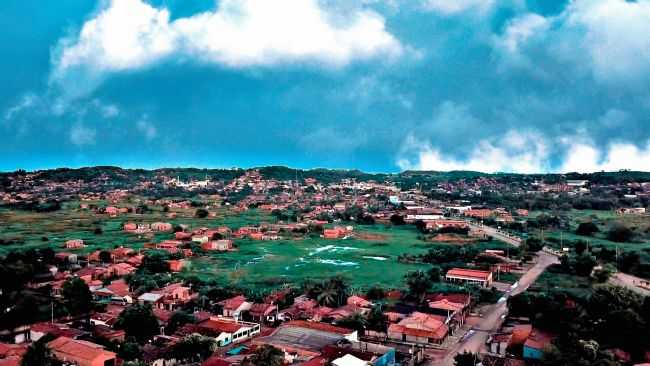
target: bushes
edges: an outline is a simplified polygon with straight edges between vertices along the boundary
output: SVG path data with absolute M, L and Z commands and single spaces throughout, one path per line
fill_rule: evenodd
M 597 225 L 592 222 L 585 222 L 579 224 L 577 229 L 576 230 L 576 234 L 578 235 L 587 236 L 591 236 L 596 233 L 600 231 Z
M 608 240 L 621 243 L 628 242 L 633 239 L 635 234 L 633 230 L 621 223 L 614 223 L 610 228 L 607 234 Z

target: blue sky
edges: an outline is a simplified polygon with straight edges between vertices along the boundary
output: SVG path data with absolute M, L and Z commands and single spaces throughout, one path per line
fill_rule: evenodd
M 245 167 L 276 164 L 298 167 L 356 168 L 369 171 L 396 172 L 404 169 L 556 172 L 631 169 L 650 170 L 650 0 L 360 0 L 356 2 L 340 0 L 146 0 L 62 1 L 5 0 L 0 17 L 0 86 L 0 170 L 53 168 L 61 166 L 114 165 L 151 168 L 164 166 Z

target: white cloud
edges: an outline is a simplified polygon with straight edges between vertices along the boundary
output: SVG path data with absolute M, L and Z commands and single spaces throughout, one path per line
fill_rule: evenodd
M 448 16 L 469 11 L 477 11 L 483 13 L 490 9 L 494 4 L 494 0 L 423 0 L 423 6 L 428 10 L 434 11 Z
M 109 5 L 85 23 L 78 35 L 62 40 L 54 57 L 55 68 L 51 79 L 60 81 L 77 72 L 96 76 L 106 72 L 137 69 L 148 66 L 173 54 L 231 67 L 267 66 L 297 62 L 310 62 L 335 67 L 344 66 L 356 59 L 366 59 L 380 55 L 396 56 L 404 52 L 401 43 L 386 30 L 384 18 L 371 10 L 359 9 L 343 14 L 334 14 L 327 11 L 315 0 L 294 1 L 290 0 L 222 0 L 215 10 L 171 20 L 168 9 L 154 7 L 141 0 L 111 0 Z
M 8 108 L 5 112 L 4 117 L 7 121 L 12 119 L 18 114 L 25 110 L 35 106 L 39 100 L 38 96 L 33 94 L 29 93 L 22 96 L 18 103 Z
M 616 171 L 624 169 L 646 171 L 650 171 L 650 140 L 644 147 L 640 148 L 633 144 L 620 142 L 611 144 L 605 151 L 601 152 L 592 144 L 585 142 L 576 143 L 571 145 L 566 154 L 564 162 L 559 170 L 562 172 L 584 172 L 607 171 Z
M 532 132 L 524 134 L 514 131 L 510 131 L 498 139 L 487 139 L 479 141 L 473 148 L 465 159 L 461 159 L 444 155 L 441 151 L 433 146 L 428 142 L 418 140 L 413 135 L 409 135 L 403 145 L 401 153 L 402 157 L 396 162 L 401 169 L 430 170 L 439 171 L 462 170 L 468 170 L 486 172 L 508 172 L 537 173 L 547 171 L 548 150 L 543 138 L 537 134 Z M 410 160 L 407 156 L 415 154 L 415 161 Z
M 530 13 L 519 16 L 510 21 L 495 43 L 496 48 L 503 51 L 507 61 L 515 61 L 514 65 L 525 66 L 538 75 L 557 74 L 557 68 L 566 69 L 571 66 L 569 73 L 575 78 L 584 73 L 592 77 L 600 83 L 622 85 L 646 85 L 650 78 L 650 37 L 645 36 L 650 33 L 650 0 L 627 1 L 623 0 L 574 0 L 568 4 L 560 15 L 545 17 Z
M 120 114 L 120 110 L 118 106 L 114 104 L 108 103 L 110 104 L 105 104 L 105 103 L 98 99 L 94 99 L 92 103 L 93 105 L 99 112 L 104 118 L 112 118 L 116 117 Z
M 417 138 L 412 134 L 408 135 L 403 144 L 396 164 L 402 169 L 443 171 L 458 170 L 470 170 L 490 173 L 499 172 L 534 173 L 556 172 L 561 173 L 576 172 L 591 173 L 589 172 L 627 170 L 650 171 L 650 140 L 640 147 L 630 142 L 614 142 L 607 145 L 600 146 L 580 132 L 573 135 L 554 138 L 545 137 L 533 132 L 522 133 L 510 130 L 505 135 L 481 140 L 472 146 L 464 158 L 446 154 L 429 142 Z
M 86 127 L 79 123 L 73 126 L 70 131 L 69 136 L 70 142 L 75 145 L 80 147 L 87 145 L 94 145 L 96 140 L 96 130 L 91 128 Z
M 136 123 L 136 127 L 139 132 L 144 136 L 147 141 L 150 141 L 157 137 L 157 129 L 155 125 L 147 119 L 146 115 Z
M 512 19 L 508 23 L 502 35 L 497 40 L 498 45 L 504 48 L 507 52 L 514 53 L 518 52 L 520 44 L 524 43 L 531 37 L 541 32 L 545 32 L 549 25 L 549 22 L 546 18 L 536 14 L 528 13 Z
M 393 103 L 403 108 L 408 110 L 412 109 L 414 102 L 414 95 L 404 93 L 398 90 L 395 85 L 388 81 L 382 80 L 380 77 L 373 75 L 362 77 L 356 80 L 348 87 L 344 97 L 358 103 L 361 108 L 366 108 L 376 103 Z
M 650 33 L 650 1 L 646 0 L 631 1 L 619 0 L 603 0 L 599 1 L 587 0 L 576 1 L 568 9 L 567 26 L 576 26 L 585 28 L 584 41 L 588 48 L 594 73 L 596 78 L 607 81 L 630 80 L 639 75 L 650 73 L 650 37 L 646 36 Z

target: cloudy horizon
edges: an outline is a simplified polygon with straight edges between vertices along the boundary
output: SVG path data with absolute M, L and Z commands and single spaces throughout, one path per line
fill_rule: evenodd
M 364 0 L 353 3 L 340 0 L 218 0 L 132 0 L 72 1 L 56 4 L 25 0 L 8 0 L 0 19 L 5 36 L 0 65 L 0 132 L 4 135 L 0 171 L 102 165 L 151 168 L 181 166 L 218 167 L 278 165 L 354 169 L 375 172 L 397 172 L 403 170 L 464 170 L 527 173 L 617 171 L 623 169 L 650 171 L 650 0 L 453 0 Z

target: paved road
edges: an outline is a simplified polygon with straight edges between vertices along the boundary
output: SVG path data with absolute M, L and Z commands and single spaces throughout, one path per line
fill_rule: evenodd
M 524 274 L 517 283 L 516 287 L 512 288 L 509 294 L 504 295 L 497 304 L 494 304 L 487 307 L 484 315 L 479 322 L 473 329 L 475 329 L 474 333 L 451 348 L 449 352 L 443 360 L 435 364 L 443 366 L 453 366 L 455 355 L 467 351 L 476 353 L 480 352 L 488 338 L 490 332 L 498 330 L 508 310 L 507 305 L 507 298 L 518 294 L 528 289 L 549 265 L 559 262 L 557 257 L 547 253 L 539 251 L 537 259 L 537 263 Z
M 610 283 L 620 286 L 625 287 L 633 291 L 645 296 L 650 296 L 650 290 L 645 289 L 637 286 L 639 284 L 643 282 L 647 282 L 648 281 L 635 276 L 620 272 L 616 272 L 610 279 Z
M 522 239 L 515 236 L 511 236 L 506 233 L 500 231 L 495 228 L 489 226 L 477 224 L 468 221 L 471 229 L 484 231 L 487 235 L 493 238 L 497 239 L 513 246 L 518 247 L 521 245 Z

